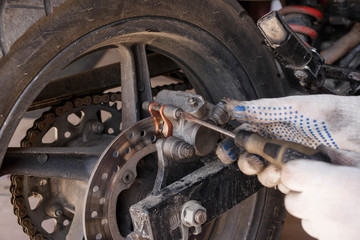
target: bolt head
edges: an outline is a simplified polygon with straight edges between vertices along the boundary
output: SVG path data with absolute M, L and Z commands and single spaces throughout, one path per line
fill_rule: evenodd
M 48 155 L 46 154 L 41 154 L 37 156 L 37 160 L 41 163 L 45 163 L 48 159 Z
M 189 158 L 193 156 L 194 156 L 195 152 L 195 150 L 192 146 L 188 145 L 186 145 L 183 149 L 183 155 L 185 158 Z
M 305 71 L 301 70 L 296 70 L 294 73 L 295 77 L 299 79 L 299 80 L 303 80 L 307 78 L 308 76 L 308 75 Z
M 57 216 L 61 216 L 63 214 L 63 210 L 59 209 L 58 208 L 55 212 L 56 217 Z

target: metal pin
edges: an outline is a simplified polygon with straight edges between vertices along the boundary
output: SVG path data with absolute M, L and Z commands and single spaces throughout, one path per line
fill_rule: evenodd
M 236 134 L 232 132 L 217 126 L 207 122 L 201 120 L 196 118 L 185 112 L 183 112 L 182 115 L 186 120 L 194 122 L 198 124 L 206 127 L 215 131 L 219 132 L 232 138 L 235 139 L 236 135 Z

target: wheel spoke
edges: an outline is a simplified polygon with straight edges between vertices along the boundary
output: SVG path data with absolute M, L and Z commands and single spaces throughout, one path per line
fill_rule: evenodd
M 147 113 L 141 110 L 141 103 L 145 101 L 152 101 L 152 96 L 149 72 L 145 46 L 144 44 L 136 44 L 131 46 L 119 45 L 121 75 L 122 108 L 123 115 L 122 118 L 122 129 L 128 128 L 142 118 L 147 117 Z
M 136 78 L 138 86 L 138 94 L 140 103 L 147 101 L 152 101 L 153 99 L 151 86 L 150 77 L 147 58 L 145 45 L 143 44 L 136 44 L 134 47 L 135 65 L 136 63 L 135 69 L 136 67 Z M 145 111 L 140 108 L 140 117 L 143 118 L 148 117 L 149 115 L 148 111 Z
M 139 104 L 137 90 L 136 72 L 135 65 L 135 61 L 133 52 L 131 48 L 121 45 L 119 47 L 120 57 L 121 79 L 122 104 L 122 129 L 125 129 L 135 123 L 139 120 Z

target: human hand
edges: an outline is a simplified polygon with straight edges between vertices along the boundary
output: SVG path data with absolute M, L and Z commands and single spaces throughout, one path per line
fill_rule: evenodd
M 360 136 L 357 130 L 360 125 L 360 120 L 358 116 L 358 109 L 360 109 L 360 96 L 309 95 L 305 96 L 293 96 L 280 98 L 264 99 L 249 101 L 225 100 L 226 111 L 235 119 L 242 123 L 239 129 L 258 133 L 262 136 L 280 140 L 295 142 L 310 147 L 315 148 L 321 144 L 336 149 L 343 149 L 360 153 Z
M 348 240 L 360 238 L 360 206 L 359 202 L 360 196 L 360 168 L 344 166 L 339 166 L 327 163 L 305 160 L 295 160 L 285 164 L 280 172 L 281 178 L 281 182 L 286 188 L 290 190 L 285 197 L 285 206 L 288 212 L 296 217 L 300 218 L 304 229 L 309 235 L 321 240 L 344 239 Z
M 293 96 L 289 97 L 248 101 L 225 100 L 225 105 L 227 110 L 233 118 L 243 123 L 238 129 L 256 132 L 265 137 L 281 140 L 299 143 L 309 147 L 316 148 L 320 146 L 334 163 L 344 165 L 355 165 L 348 163 L 341 158 L 337 157 L 331 149 L 343 149 L 360 153 L 360 136 L 357 129 L 360 125 L 359 119 L 357 116 L 357 109 L 360 108 L 360 97 L 348 97 L 328 95 L 310 95 L 306 96 Z M 280 182 L 280 171 L 273 166 L 252 155 L 246 153 L 242 153 L 239 158 L 238 163 L 241 170 L 248 175 L 258 175 L 259 180 L 264 186 L 273 187 L 279 184 L 279 188 L 283 188 Z M 217 153 L 226 152 L 225 150 L 220 151 L 223 146 L 220 143 Z M 233 152 L 240 152 L 237 150 L 230 150 Z M 287 191 L 284 187 L 282 190 Z M 225 154 L 217 154 L 220 156 Z
M 245 102 L 240 102 L 233 100 L 229 100 L 226 106 L 231 115 L 243 124 L 240 128 L 249 131 L 257 132 L 261 135 L 271 138 L 296 142 L 319 150 L 328 156 L 333 163 L 348 166 L 341 166 L 320 162 L 305 160 L 297 160 L 286 163 L 282 169 L 277 168 L 257 156 L 238 150 L 233 142 L 231 152 L 236 153 L 227 158 L 229 164 L 239 154 L 238 163 L 239 167 L 245 174 L 258 176 L 259 181 L 265 186 L 270 187 L 278 186 L 279 190 L 286 194 L 285 205 L 288 211 L 295 216 L 301 218 L 304 230 L 314 237 L 320 239 L 359 239 L 360 233 L 360 204 L 356 201 L 360 196 L 360 138 L 358 131 L 360 125 L 357 111 L 360 106 L 359 97 L 344 97 L 325 95 L 297 96 L 275 99 L 263 99 Z M 217 151 L 218 156 L 225 156 L 220 144 Z
M 245 173 L 249 175 L 257 175 L 260 182 L 267 187 L 273 187 L 277 185 L 280 191 L 286 194 L 285 201 L 285 206 L 289 213 L 301 219 L 304 230 L 310 235 L 319 239 L 358 239 L 360 235 L 360 206 L 357 200 L 360 196 L 360 155 L 353 152 L 334 150 L 324 147 L 320 151 L 329 155 L 331 160 L 336 163 L 350 164 L 353 166 L 342 166 L 321 162 L 309 160 L 294 160 L 284 164 L 281 170 L 272 165 L 270 165 L 260 158 L 252 154 L 245 152 L 241 153 L 238 162 L 239 168 Z M 226 139 L 226 149 L 230 150 L 230 154 L 229 163 L 239 155 L 239 151 L 236 148 L 235 144 L 232 145 L 231 139 Z M 219 147 L 217 152 L 219 157 Z

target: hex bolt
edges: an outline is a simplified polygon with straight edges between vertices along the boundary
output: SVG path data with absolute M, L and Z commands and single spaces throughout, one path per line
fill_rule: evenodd
M 40 154 L 37 156 L 37 160 L 41 163 L 45 163 L 48 159 L 48 155 L 46 154 Z
M 101 123 L 97 121 L 95 123 L 94 121 L 91 125 L 91 128 L 93 132 L 98 133 L 102 133 L 104 130 L 104 125 Z
M 205 211 L 201 209 L 199 209 L 195 214 L 194 218 L 195 222 L 201 225 L 205 223 L 207 219 L 207 215 Z
M 191 201 L 186 202 L 183 207 L 181 213 L 181 218 L 182 224 L 186 227 L 190 228 L 191 227 L 195 227 L 196 232 L 195 230 L 194 235 L 201 233 L 201 225 L 205 223 L 207 219 L 206 209 L 202 206 L 201 206 L 199 202 L 193 200 L 189 200 Z

